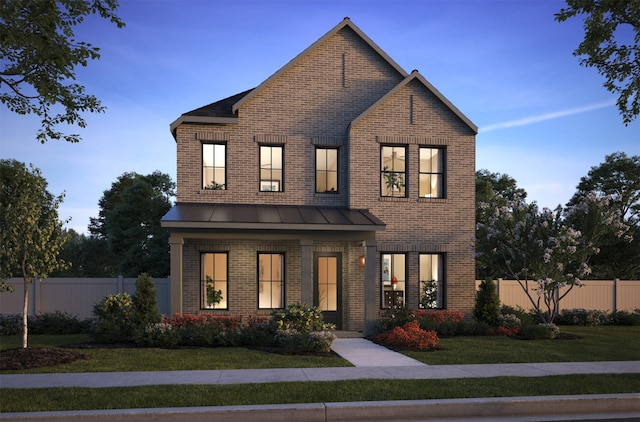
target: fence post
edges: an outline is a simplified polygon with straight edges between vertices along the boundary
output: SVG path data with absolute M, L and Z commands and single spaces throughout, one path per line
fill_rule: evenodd
M 125 293 L 124 278 L 122 275 L 119 275 L 117 279 L 117 284 L 116 289 L 117 293 Z
M 502 278 L 498 278 L 496 281 L 496 292 L 500 301 L 502 301 L 501 297 L 500 296 L 500 284 L 502 280 Z
M 617 312 L 617 285 L 619 280 L 618 278 L 614 278 L 613 283 L 613 299 L 612 310 L 613 312 Z

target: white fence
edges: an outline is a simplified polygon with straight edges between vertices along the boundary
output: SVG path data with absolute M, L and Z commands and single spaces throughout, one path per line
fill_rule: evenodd
M 28 287 L 29 293 L 29 315 L 59 311 L 67 312 L 81 319 L 90 318 L 92 314 L 93 305 L 109 295 L 126 292 L 132 295 L 135 291 L 136 278 L 129 278 L 119 277 L 117 278 L 49 278 L 41 282 L 30 283 Z M 24 293 L 23 278 L 12 278 L 6 282 L 14 288 L 13 292 L 0 292 L 0 313 L 22 313 Z M 169 278 L 154 278 L 153 281 L 155 286 L 159 311 L 163 314 L 170 314 L 170 285 Z
M 582 287 L 576 286 L 566 297 L 561 300 L 559 310 L 576 308 L 605 311 L 610 312 L 623 310 L 630 311 L 640 308 L 640 280 L 620 280 L 585 280 Z M 521 307 L 528 310 L 533 308 L 524 290 L 517 281 L 499 279 L 495 281 L 501 304 L 513 307 Z M 534 290 L 536 283 L 529 281 L 529 289 L 532 297 L 535 301 L 537 296 Z M 481 281 L 476 281 L 476 289 L 480 285 Z M 566 290 L 562 289 L 561 294 Z

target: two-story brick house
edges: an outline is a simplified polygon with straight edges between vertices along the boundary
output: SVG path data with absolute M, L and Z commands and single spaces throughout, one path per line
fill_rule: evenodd
M 327 321 L 336 323 L 339 329 L 370 332 L 381 309 L 401 303 L 411 308 L 430 307 L 471 311 L 475 294 L 473 253 L 476 126 L 416 71 L 407 73 L 347 18 L 257 87 L 183 114 L 169 126 L 177 144 L 177 203 L 161 221 L 171 231 L 171 311 L 180 313 L 265 314 L 299 301 L 320 306 Z M 223 298 L 216 303 L 208 292 L 220 290 Z

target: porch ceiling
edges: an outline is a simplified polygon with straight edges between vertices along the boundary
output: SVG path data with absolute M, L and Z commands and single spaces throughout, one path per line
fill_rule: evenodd
M 246 204 L 187 204 L 181 203 L 172 207 L 162 219 L 161 223 L 163 227 L 172 228 L 241 230 L 289 230 L 293 231 L 308 230 L 333 231 L 377 231 L 385 229 L 385 223 L 368 211 L 363 209 L 351 209 L 344 207 L 331 207 L 276 205 Z

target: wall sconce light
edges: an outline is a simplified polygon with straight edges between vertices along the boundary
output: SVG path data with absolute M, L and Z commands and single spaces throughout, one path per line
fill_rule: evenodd
M 365 256 L 363 255 L 361 255 L 358 260 L 359 266 L 362 268 L 366 267 L 365 266 Z

